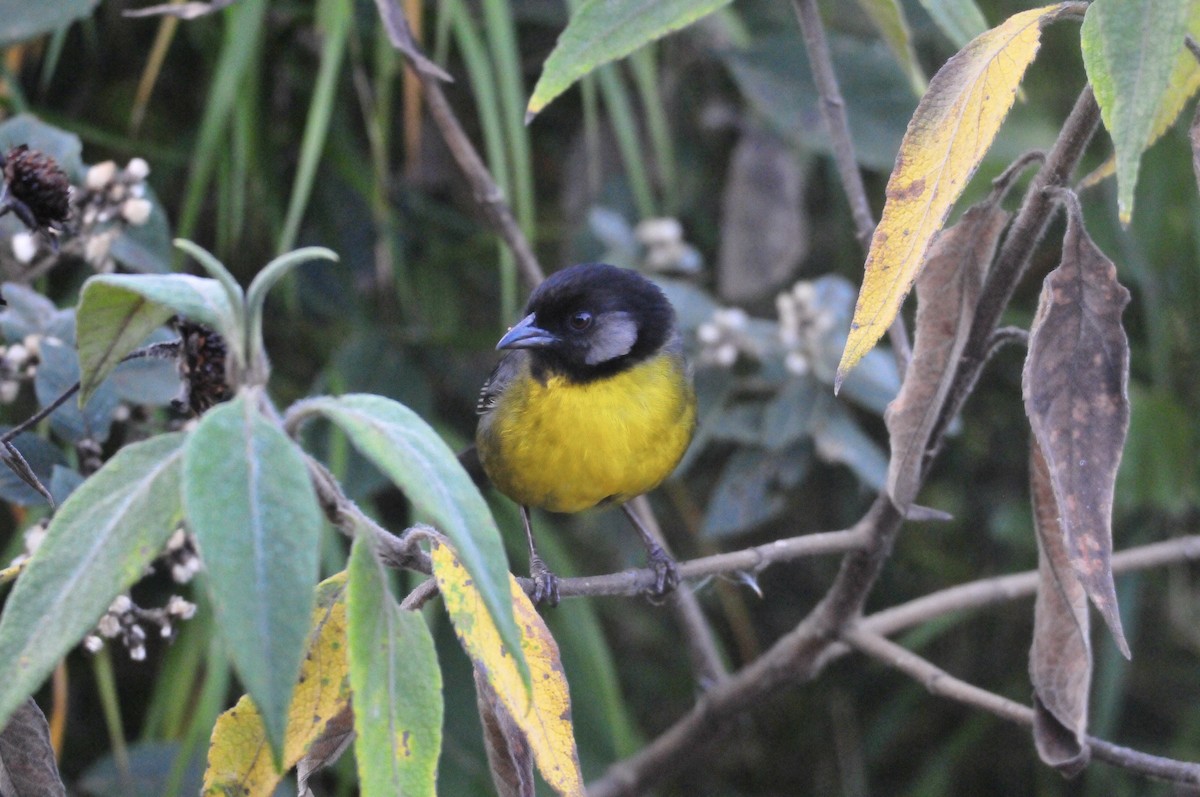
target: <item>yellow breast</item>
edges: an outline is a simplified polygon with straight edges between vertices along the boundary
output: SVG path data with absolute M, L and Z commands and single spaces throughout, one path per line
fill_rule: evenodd
M 577 512 L 609 499 L 620 503 L 653 489 L 673 471 L 690 442 L 695 428 L 695 397 L 680 358 L 660 355 L 614 376 L 579 385 L 554 375 L 543 384 L 525 373 L 513 380 L 489 415 L 482 419 L 476 439 L 483 467 L 497 488 L 519 503 L 558 512 Z

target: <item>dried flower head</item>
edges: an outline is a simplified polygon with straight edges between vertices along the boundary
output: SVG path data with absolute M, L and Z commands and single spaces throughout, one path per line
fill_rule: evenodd
M 40 151 L 29 149 L 27 145 L 22 144 L 8 151 L 3 158 L 3 166 L 6 194 L 0 206 L 0 214 L 12 210 L 30 230 L 39 230 L 44 232 L 59 231 L 70 215 L 71 186 L 66 175 L 53 158 Z

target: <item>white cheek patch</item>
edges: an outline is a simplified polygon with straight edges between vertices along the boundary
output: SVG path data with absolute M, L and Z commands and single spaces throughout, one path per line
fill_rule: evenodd
M 623 312 L 610 312 L 601 314 L 595 318 L 596 326 L 592 333 L 585 361 L 589 366 L 609 361 L 629 353 L 639 337 L 637 324 L 630 314 Z

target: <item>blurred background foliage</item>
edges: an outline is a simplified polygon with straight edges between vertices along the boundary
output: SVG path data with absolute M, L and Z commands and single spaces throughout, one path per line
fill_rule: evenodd
M 40 272 L 16 257 L 15 224 L 0 228 L 8 360 L 32 335 L 45 345 L 5 372 L 3 423 L 19 422 L 74 365 L 54 351 L 73 341 L 72 307 L 81 281 L 98 268 L 171 269 L 170 234 L 210 247 L 246 283 L 259 263 L 300 243 L 333 247 L 342 262 L 307 266 L 272 301 L 267 331 L 279 403 L 319 392 L 373 392 L 403 400 L 458 446 L 473 436 L 475 394 L 494 361 L 493 344 L 525 299 L 512 259 L 488 230 L 366 0 L 245 0 L 196 21 L 122 17 L 128 2 L 0 0 L 0 138 L 48 148 L 78 180 L 88 164 L 145 158 L 154 213 L 145 230 L 123 230 L 110 257 L 67 256 Z M 524 126 L 526 97 L 573 4 L 549 0 L 411 0 L 405 4 L 427 51 L 455 77 L 449 96 L 547 267 L 600 258 L 655 274 L 677 306 L 696 366 L 702 417 L 699 435 L 678 473 L 653 499 L 677 556 L 685 558 L 854 523 L 883 479 L 887 461 L 881 414 L 899 383 L 890 351 L 874 351 L 834 399 L 831 384 L 865 258 L 834 170 L 793 11 L 784 0 L 744 0 L 593 75 Z M 929 696 L 904 677 L 853 657 L 746 716 L 704 760 L 663 792 L 693 795 L 875 794 L 1167 794 L 1167 790 L 1099 764 L 1070 784 L 1038 763 L 1026 731 Z M 1118 482 L 1117 548 L 1194 531 L 1199 516 L 1195 418 L 1200 417 L 1200 270 L 1196 266 L 1200 211 L 1185 130 L 1179 125 L 1145 156 L 1133 225 L 1117 226 L 1112 180 L 1083 194 L 1090 230 L 1135 296 L 1125 317 L 1133 348 L 1132 430 Z M 201 589 L 191 592 L 202 608 L 171 644 L 151 641 L 146 662 L 131 662 L 121 648 L 69 658 L 62 769 L 81 794 L 133 794 L 121 773 L 133 773 L 140 794 L 194 793 L 212 720 L 239 692 L 211 635 Z M 1026 478 L 1027 428 L 1020 399 L 1021 351 L 1010 346 L 989 367 L 919 500 L 955 516 L 949 523 L 910 524 L 869 606 L 880 608 L 953 584 L 1037 566 Z M 690 707 L 697 690 L 672 613 L 640 601 L 571 599 L 547 614 L 567 664 L 583 769 L 590 778 L 637 749 Z M 1118 579 L 1133 664 L 1100 638 L 1092 727 L 1096 736 L 1180 758 L 1200 758 L 1196 572 L 1186 566 Z M 882 38 L 866 10 L 887 4 L 830 2 L 824 8 L 839 78 L 876 215 L 897 147 L 925 79 L 970 36 L 1033 4 L 1011 0 L 904 0 L 912 51 Z M 1023 602 L 967 616 L 951 616 L 906 634 L 901 641 L 958 677 L 1026 703 L 1031 606 Z M 698 587 L 730 665 L 745 664 L 796 623 L 825 591 L 837 562 L 817 558 L 774 567 L 759 577 L 763 597 L 732 581 Z M 983 196 L 990 178 L 1026 149 L 1047 148 L 1084 82 L 1074 23 L 1051 27 L 1014 111 L 959 208 Z M 86 469 L 80 439 L 114 450 L 127 424 L 147 422 L 168 399 L 162 372 L 145 374 L 18 444 L 47 483 L 67 492 Z M 431 610 L 446 676 L 447 727 L 439 791 L 450 796 L 491 793 L 467 663 L 442 616 Z M 559 574 L 598 573 L 640 564 L 640 552 L 618 512 L 538 518 L 543 554 Z M 328 431 L 318 444 L 353 497 L 398 531 L 412 520 L 404 500 Z M 46 512 L 35 494 L 4 472 L 6 562 L 23 549 L 22 530 Z M 1058 257 L 1050 244 L 1038 256 L 1008 322 L 1028 326 L 1041 278 Z M 518 573 L 527 566 L 514 506 L 493 498 Z M 350 757 L 320 779 L 321 794 L 354 794 Z M 345 542 L 329 533 L 323 559 L 329 573 L 344 566 Z M 1101 131 L 1084 166 L 1097 167 L 1111 150 Z M 137 589 L 149 597 L 173 588 L 156 575 Z

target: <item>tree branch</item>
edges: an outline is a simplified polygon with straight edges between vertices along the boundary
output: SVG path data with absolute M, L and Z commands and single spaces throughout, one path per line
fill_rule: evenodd
M 890 667 L 906 674 L 924 685 L 930 693 L 957 701 L 971 707 L 978 708 L 1027 728 L 1033 725 L 1033 709 L 953 677 L 930 662 L 878 634 L 857 627 L 848 629 L 843 634 L 844 641 L 856 649 Z M 1200 765 L 1173 760 L 1140 752 L 1088 736 L 1087 742 L 1096 758 L 1139 774 L 1179 784 L 1200 786 Z
M 743 573 L 756 574 L 771 565 L 805 557 L 845 552 L 862 548 L 870 537 L 866 530 L 857 527 L 847 530 L 812 533 L 732 552 L 714 555 L 677 563 L 681 579 L 697 580 L 708 577 Z M 645 593 L 654 586 L 656 574 L 648 568 L 628 570 L 612 574 L 559 579 L 559 593 L 561 598 L 590 596 L 637 596 Z M 532 589 L 532 580 L 518 579 L 528 591 Z
M 456 163 L 471 187 L 475 198 L 494 228 L 513 253 L 526 285 L 530 288 L 536 287 L 544 278 L 544 274 L 530 245 L 516 221 L 501 191 L 459 122 L 441 88 L 440 80 L 449 80 L 449 76 L 421 53 L 413 37 L 404 13 L 397 0 L 375 0 L 391 42 L 403 55 L 421 83 L 430 113 Z
M 830 134 L 833 154 L 841 182 L 850 206 L 858 240 L 864 251 L 868 251 L 876 224 L 872 214 L 855 153 L 844 102 L 840 91 L 816 0 L 793 0 L 793 5 L 803 36 L 810 66 L 821 101 L 820 109 Z M 911 356 L 909 337 L 902 317 L 898 314 L 888 330 L 889 337 L 900 375 L 904 374 Z
M 940 447 L 941 439 L 950 422 L 958 413 L 973 387 L 986 360 L 992 335 L 1026 269 L 1031 256 L 1039 244 L 1054 214 L 1057 202 L 1045 192 L 1047 188 L 1065 186 L 1083 154 L 1100 121 L 1100 112 L 1090 85 L 1081 92 L 1056 141 L 1026 193 L 1022 204 L 986 277 L 968 340 L 957 368 L 954 381 L 924 450 L 935 453 Z M 933 460 L 932 453 L 925 462 L 926 473 Z

